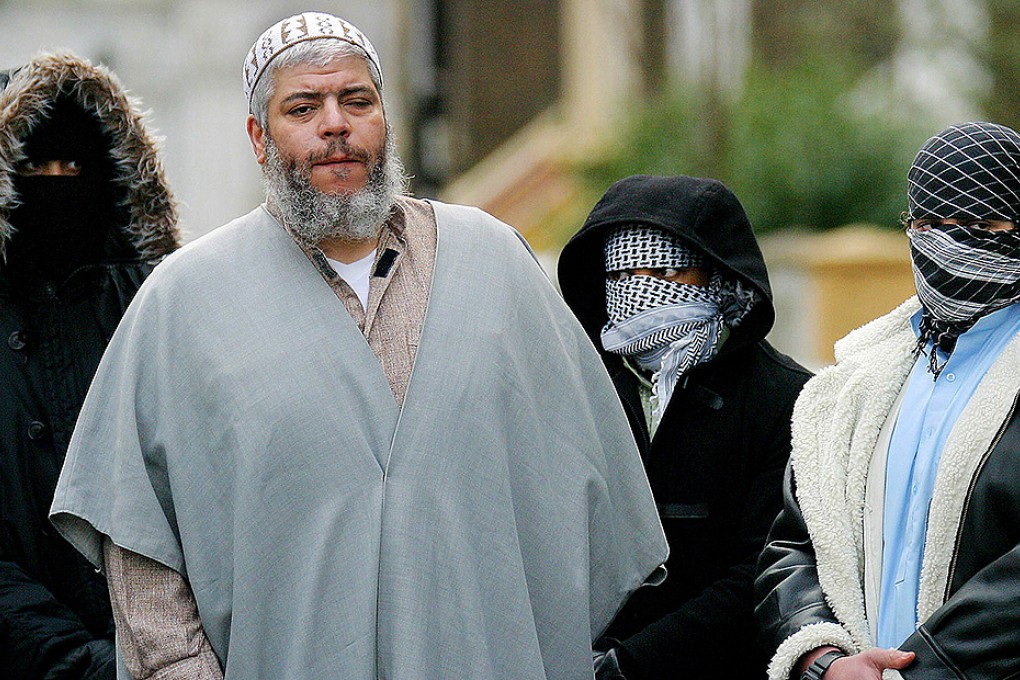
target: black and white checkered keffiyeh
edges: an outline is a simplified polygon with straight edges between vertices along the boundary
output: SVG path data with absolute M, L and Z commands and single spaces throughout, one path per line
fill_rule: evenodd
M 652 372 L 655 417 L 661 418 L 678 381 L 691 368 L 712 358 L 722 344 L 725 329 L 735 327 L 746 315 L 756 299 L 754 291 L 726 277 L 716 269 L 709 267 L 710 277 L 707 287 L 668 281 L 648 276 L 632 276 L 621 279 L 606 278 L 606 297 L 608 322 L 602 331 L 601 340 L 606 351 L 632 357 L 642 369 Z M 628 225 L 612 230 L 605 239 L 606 272 L 642 269 L 707 267 L 707 259 L 702 253 L 692 250 L 671 233 L 644 225 Z
M 607 235 L 605 244 L 606 272 L 643 268 L 685 268 L 702 267 L 706 264 L 704 255 L 688 247 L 676 236 L 661 229 L 641 224 L 635 224 L 615 228 Z
M 918 350 L 922 351 L 930 341 L 929 366 L 936 378 L 946 363 L 938 360 L 937 348 L 947 357 L 955 347 L 957 338 L 983 316 L 1020 300 L 1020 234 L 1015 230 L 994 232 L 970 226 L 943 224 L 932 227 L 908 230 L 915 284 L 923 309 Z M 930 139 L 919 152 L 908 175 L 908 219 L 1006 220 L 1016 222 L 1020 213 L 1020 135 L 1009 128 L 989 123 L 967 123 L 952 126 Z

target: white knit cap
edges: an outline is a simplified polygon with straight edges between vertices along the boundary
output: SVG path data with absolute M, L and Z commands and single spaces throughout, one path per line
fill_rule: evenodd
M 244 91 L 250 110 L 253 91 L 259 79 L 269 63 L 282 52 L 300 42 L 316 39 L 336 39 L 344 41 L 361 48 L 378 71 L 381 85 L 382 75 L 378 54 L 366 36 L 357 28 L 341 18 L 321 12 L 305 12 L 284 19 L 269 28 L 253 44 L 246 57 L 243 69 Z

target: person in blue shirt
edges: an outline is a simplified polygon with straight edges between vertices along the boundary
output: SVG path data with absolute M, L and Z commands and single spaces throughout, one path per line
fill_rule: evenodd
M 908 173 L 908 211 L 904 217 L 918 297 L 852 333 L 836 344 L 836 362 L 807 384 L 793 412 L 793 453 L 787 475 L 784 504 L 759 562 L 757 615 L 764 641 L 774 651 L 769 678 L 819 680 L 902 678 L 987 680 L 1020 676 L 1020 419 L 1020 228 L 1020 135 L 1008 127 L 982 122 L 953 125 L 926 142 Z

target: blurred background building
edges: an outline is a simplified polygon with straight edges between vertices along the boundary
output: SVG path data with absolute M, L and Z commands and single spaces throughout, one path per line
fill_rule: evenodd
M 193 238 L 245 212 L 262 199 L 261 177 L 245 136 L 240 64 L 249 46 L 265 27 L 290 14 L 314 8 L 346 17 L 371 36 L 386 70 L 388 111 L 416 194 L 479 205 L 522 230 L 551 268 L 559 248 L 609 183 L 630 173 L 685 174 L 718 177 L 734 189 L 755 223 L 772 269 L 780 318 L 772 340 L 813 367 L 831 360 L 831 343 L 845 331 L 891 308 L 912 290 L 905 239 L 894 230 L 905 201 L 905 174 L 913 154 L 930 134 L 952 122 L 980 117 L 1016 127 L 1020 120 L 1015 94 L 1020 86 L 1020 4 L 1012 0 L 526 0 L 319 0 L 78 0 L 0 0 L 0 22 L 6 29 L 0 48 L 0 67 L 15 67 L 39 50 L 65 47 L 113 68 L 130 90 L 141 97 L 164 141 L 167 172 L 181 201 L 183 226 Z

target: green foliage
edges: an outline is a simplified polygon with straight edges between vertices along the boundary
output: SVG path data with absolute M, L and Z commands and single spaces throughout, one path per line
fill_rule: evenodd
M 985 106 L 988 120 L 1020 130 L 1020 110 L 1018 110 L 1016 93 L 1020 87 L 1020 51 L 1016 47 L 1020 38 L 1020 4 L 1013 0 L 988 0 L 987 6 L 991 20 L 991 30 L 987 40 L 984 44 L 984 56 L 992 71 L 994 83 L 989 99 Z
M 723 99 L 680 89 L 636 114 L 621 132 L 619 144 L 606 159 L 580 169 L 593 192 L 601 192 L 613 181 L 631 174 L 683 174 L 714 177 L 723 181 L 739 196 L 758 232 L 793 227 L 827 229 L 854 222 L 867 222 L 894 227 L 905 204 L 906 174 L 914 154 L 933 131 L 878 115 L 862 113 L 851 93 L 855 78 L 848 68 L 822 58 L 793 69 L 752 69 L 738 101 L 724 104 Z

